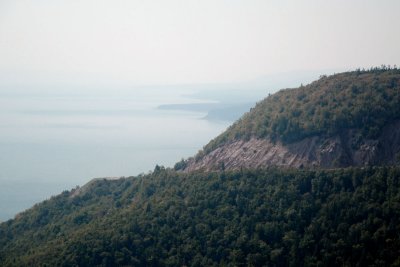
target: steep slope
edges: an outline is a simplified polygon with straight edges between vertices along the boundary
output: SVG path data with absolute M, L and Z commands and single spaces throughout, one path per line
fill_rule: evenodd
M 393 167 L 308 171 L 281 170 L 275 169 L 204 173 L 179 173 L 158 167 L 153 174 L 116 180 L 97 179 L 91 182 L 81 190 L 66 191 L 61 194 L 35 206 L 10 221 L 0 224 L 0 266 L 222 266 L 386 266 L 400 264 L 400 169 Z
M 400 169 L 398 165 L 400 141 L 400 111 L 399 70 L 376 69 L 369 71 L 358 71 L 325 77 L 305 87 L 284 90 L 263 100 L 224 133 L 213 140 L 195 158 L 177 163 L 174 170 L 157 166 L 151 174 L 119 179 L 95 179 L 84 186 L 63 193 L 39 204 L 0 225 L 0 266 L 400 266 Z M 364 167 L 348 168 L 329 168 L 354 165 Z M 199 170 L 220 170 L 206 173 Z M 299 168 L 276 168 L 275 166 Z
M 182 164 L 186 171 L 190 171 L 199 169 L 214 170 L 223 168 L 228 169 L 237 169 L 241 167 L 266 167 L 270 166 L 335 168 L 336 167 L 396 164 L 400 163 L 400 70 L 383 68 L 366 71 L 357 71 L 338 74 L 322 78 L 308 85 L 293 89 L 282 90 L 275 94 L 269 96 L 259 103 L 226 131 L 206 145 L 195 157 Z

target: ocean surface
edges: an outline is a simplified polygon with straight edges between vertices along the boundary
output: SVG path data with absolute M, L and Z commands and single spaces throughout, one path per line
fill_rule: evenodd
M 156 164 L 172 167 L 179 160 L 193 155 L 212 138 L 222 132 L 232 122 L 228 120 L 211 121 L 203 118 L 208 114 L 206 110 L 175 109 L 165 110 L 158 107 L 167 104 L 184 104 L 215 103 L 214 100 L 197 98 L 189 95 L 197 93 L 186 88 L 153 88 L 125 88 L 120 90 L 104 89 L 99 91 L 93 90 L 3 90 L 0 96 L 0 221 L 7 220 L 36 203 L 79 185 L 83 185 L 94 177 L 115 177 L 135 175 L 153 170 Z
M 192 156 L 213 138 L 223 131 L 258 101 L 281 88 L 293 87 L 316 79 L 321 72 L 305 72 L 303 73 L 289 73 L 267 76 L 254 82 L 237 84 L 212 84 L 165 86 L 148 86 L 144 87 L 119 85 L 110 86 L 106 85 L 93 86 L 72 84 L 67 85 L 65 81 L 60 81 L 59 85 L 49 84 L 35 85 L 30 82 L 24 83 L 23 77 L 19 77 L 22 81 L 9 83 L 0 74 L 0 221 L 5 221 L 35 204 L 74 187 L 83 185 L 93 178 L 130 176 L 148 172 L 154 169 L 156 164 L 171 167 L 183 158 Z

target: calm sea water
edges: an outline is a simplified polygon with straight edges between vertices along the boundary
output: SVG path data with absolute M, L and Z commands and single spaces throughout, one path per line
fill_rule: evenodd
M 213 138 L 223 131 L 252 104 L 278 89 L 292 87 L 315 80 L 321 72 L 296 72 L 267 76 L 254 82 L 238 84 L 159 86 L 143 87 L 103 86 L 79 88 L 75 85 L 47 86 L 8 86 L 0 78 L 0 221 L 6 220 L 36 203 L 61 192 L 86 183 L 94 177 L 114 177 L 135 175 L 152 170 L 156 164 L 172 167 L 175 162 L 193 155 Z M 210 112 L 209 119 L 224 119 L 218 122 L 202 119 Z M 222 106 L 207 105 L 198 105 L 198 103 L 220 103 Z M 215 110 L 202 109 L 209 106 L 214 106 Z M 183 110 L 174 110 L 174 107 L 184 107 Z M 157 109 L 163 105 L 167 105 L 167 109 Z
M 38 202 L 67 189 L 84 184 L 94 177 L 129 176 L 152 170 L 156 164 L 170 166 L 179 160 L 193 155 L 212 138 L 226 129 L 230 122 L 212 122 L 202 119 L 206 114 L 201 112 L 162 110 L 156 108 L 160 105 L 167 104 L 204 102 L 204 100 L 183 97 L 191 93 L 183 89 L 147 88 L 141 89 L 137 88 L 117 91 L 105 90 L 100 92 L 72 90 L 61 93 L 57 90 L 37 91 L 33 93 L 23 90 L 18 93 L 1 93 L 0 101 L 0 222 L 8 219 Z

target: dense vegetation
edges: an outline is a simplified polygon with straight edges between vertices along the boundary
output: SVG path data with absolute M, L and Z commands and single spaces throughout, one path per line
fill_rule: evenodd
M 226 131 L 206 145 L 198 156 L 211 151 L 217 147 L 231 141 L 239 139 L 248 139 L 254 136 L 260 138 L 269 138 L 287 143 L 297 141 L 309 136 L 320 135 L 330 136 L 338 133 L 342 130 L 352 128 L 360 129 L 364 138 L 375 138 L 384 125 L 400 118 L 400 69 L 383 66 L 379 68 L 374 68 L 370 70 L 360 70 L 328 76 L 323 76 L 318 80 L 308 85 L 293 89 L 282 90 L 275 94 L 271 95 L 259 103 Z
M 400 266 L 400 168 L 391 167 L 310 171 L 269 169 L 265 170 L 244 170 L 235 172 L 195 173 L 179 173 L 157 166 L 152 174 L 111 181 L 100 179 L 78 189 L 63 193 L 35 206 L 11 220 L 0 225 L 0 266 L 7 266 L 213 266 L 217 265 L 244 266 Z
M 39 204 L 0 225 L 0 266 L 381 266 L 400 266 L 400 167 L 375 167 L 326 170 L 305 170 L 277 169 L 226 171 L 223 164 L 218 172 L 179 172 L 159 166 L 150 174 L 116 180 L 96 179 L 84 186 L 63 193 Z M 227 142 L 255 137 L 290 143 L 312 135 L 329 136 L 339 134 L 344 129 L 356 129 L 365 138 L 376 138 L 382 127 L 400 118 L 400 70 L 383 67 L 333 75 L 296 89 L 286 89 L 268 97 L 204 148 L 205 153 Z M 189 161 L 183 160 L 174 165 L 176 170 L 184 170 Z

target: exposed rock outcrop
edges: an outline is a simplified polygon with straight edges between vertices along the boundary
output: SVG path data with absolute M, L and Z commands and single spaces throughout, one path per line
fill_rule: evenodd
M 272 166 L 276 166 L 292 168 L 330 168 L 356 166 L 379 165 L 392 165 L 400 163 L 400 120 L 382 128 L 380 136 L 376 139 L 368 139 L 362 138 L 359 130 L 346 130 L 337 135 L 329 137 L 317 136 L 309 137 L 297 142 L 289 144 L 284 144 L 281 142 L 273 142 L 269 139 L 252 138 L 249 140 L 239 140 L 225 144 L 215 149 L 209 153 L 201 157 L 193 158 L 189 160 L 185 171 L 201 170 L 218 170 L 222 168 L 229 170 L 244 168 L 264 168 Z

